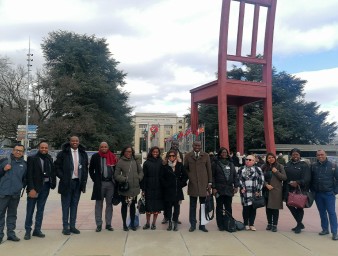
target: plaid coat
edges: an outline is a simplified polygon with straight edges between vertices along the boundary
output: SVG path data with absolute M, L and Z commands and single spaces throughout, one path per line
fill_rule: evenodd
M 260 167 L 254 166 L 250 167 L 244 166 L 239 169 L 238 174 L 239 176 L 240 190 L 241 202 L 243 206 L 247 206 L 252 205 L 253 197 L 256 191 L 257 192 L 261 193 L 263 187 L 264 181 L 264 175 Z M 241 189 L 245 189 L 245 193 L 241 193 Z

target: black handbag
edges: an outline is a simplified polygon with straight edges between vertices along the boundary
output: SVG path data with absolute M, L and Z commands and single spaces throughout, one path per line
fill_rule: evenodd
M 228 211 L 224 210 L 223 209 L 223 214 L 222 219 L 223 223 L 223 227 L 226 231 L 231 232 L 236 232 L 237 230 L 236 221 Z
M 117 185 L 116 187 L 117 182 L 115 182 L 114 192 L 112 200 L 112 204 L 115 206 L 117 206 L 121 201 L 121 197 L 118 193 Z
M 260 208 L 265 206 L 265 198 L 262 196 L 253 196 L 253 199 L 252 204 L 254 209 Z
M 213 195 L 208 193 L 205 200 L 205 214 L 206 220 L 210 221 L 211 220 L 214 218 L 214 211 L 215 207 L 214 206 L 214 202 Z
M 121 202 L 121 196 L 117 195 L 117 196 L 114 195 L 112 199 L 112 203 L 115 207 L 116 206 Z
M 145 202 L 145 198 L 143 196 L 138 200 L 137 207 L 140 214 L 145 214 L 146 212 Z
M 126 181 L 122 182 L 119 182 L 118 184 L 118 188 L 120 192 L 127 192 L 129 189 L 128 175 L 129 175 L 131 169 L 132 159 L 129 166 L 128 174 L 126 178 Z
M 312 205 L 314 201 L 315 197 L 315 192 L 308 191 L 310 192 L 305 192 L 306 196 L 307 194 L 308 199 L 306 203 L 305 208 L 310 208 Z
M 127 192 L 129 189 L 129 182 L 127 181 L 123 182 L 119 182 L 118 187 L 120 192 Z

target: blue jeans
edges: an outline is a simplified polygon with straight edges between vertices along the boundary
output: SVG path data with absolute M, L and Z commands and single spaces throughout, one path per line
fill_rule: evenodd
M 333 192 L 332 191 L 330 192 L 316 192 L 315 200 L 320 215 L 321 221 L 321 226 L 323 230 L 328 231 L 328 217 L 329 217 L 331 233 L 333 234 L 337 234 L 337 216 L 335 210 L 336 198 Z
M 32 222 L 34 211 L 36 206 L 37 209 L 35 217 L 35 226 L 34 230 L 40 231 L 41 229 L 42 224 L 45 205 L 50 191 L 50 182 L 45 182 L 39 193 L 37 198 L 33 198 L 27 197 L 27 206 L 26 211 L 25 228 L 26 232 L 31 232 L 32 228 L 33 220 Z
M 71 184 L 69 194 L 65 195 L 61 195 L 62 213 L 63 228 L 66 229 L 71 228 L 75 228 L 77 213 L 78 204 L 80 199 L 81 192 L 80 188 L 80 184 L 79 180 L 72 180 L 70 184 Z
M 7 231 L 7 237 L 11 237 L 15 236 L 15 232 L 17 216 L 17 209 L 19 204 L 20 198 L 20 194 L 14 196 L 8 195 L 4 196 L 0 196 L 0 239 L 3 239 L 4 235 L 3 229 L 4 230 L 5 223 L 6 221 Z M 6 214 L 7 212 L 7 216 L 6 218 Z

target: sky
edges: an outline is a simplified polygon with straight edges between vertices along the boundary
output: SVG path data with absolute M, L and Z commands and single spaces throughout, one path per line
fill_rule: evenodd
M 189 112 L 190 104 L 190 90 L 196 87 L 216 79 L 219 31 L 222 0 L 56 0 L 0 0 L 0 58 L 9 57 L 14 65 L 26 65 L 26 56 L 30 39 L 31 52 L 33 53 L 33 69 L 41 68 L 44 61 L 40 45 L 49 32 L 63 30 L 106 38 L 113 58 L 121 63 L 117 67 L 127 73 L 126 84 L 123 89 L 130 92 L 129 104 L 134 107 L 133 112 L 167 112 L 176 113 L 181 116 Z M 331 112 L 327 121 L 338 121 L 338 18 L 337 14 L 338 0 L 277 0 L 273 53 L 273 64 L 278 71 L 285 71 L 307 81 L 304 92 L 306 101 L 315 101 L 321 106 L 319 110 Z M 234 30 L 232 26 L 229 43 L 231 48 L 234 42 Z M 253 14 L 250 5 L 246 10 L 247 15 Z M 243 53 L 248 48 L 244 37 Z M 231 10 L 236 11 L 236 1 Z M 244 33 L 249 30 L 245 24 Z M 264 11 L 260 16 L 264 18 Z

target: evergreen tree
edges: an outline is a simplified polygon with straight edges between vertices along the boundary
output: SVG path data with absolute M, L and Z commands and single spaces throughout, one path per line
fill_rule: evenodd
M 67 136 L 75 134 L 81 137 L 81 142 L 91 149 L 96 149 L 101 141 L 106 141 L 116 149 L 120 149 L 123 145 L 131 143 L 133 136 L 133 128 L 131 122 L 131 107 L 127 105 L 128 93 L 122 90 L 126 74 L 117 69 L 118 62 L 112 57 L 105 39 L 63 31 L 50 32 L 48 37 L 43 40 L 42 47 L 45 59 L 46 75 L 39 80 L 52 100 L 52 113 L 47 125 L 40 130 L 40 134 L 54 142 L 57 148 L 65 141 Z

